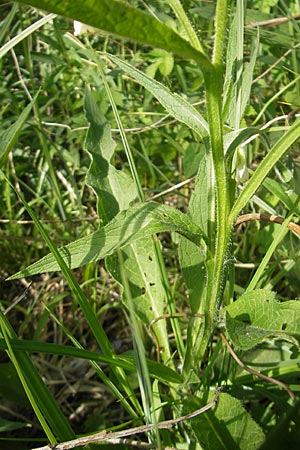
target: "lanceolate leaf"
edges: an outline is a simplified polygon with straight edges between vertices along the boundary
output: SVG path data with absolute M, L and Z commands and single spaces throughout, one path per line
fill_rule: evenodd
M 107 54 L 110 59 L 129 75 L 135 79 L 157 98 L 157 99 L 166 110 L 170 114 L 176 119 L 184 123 L 200 135 L 207 134 L 209 129 L 208 124 L 202 116 L 187 100 L 175 93 L 173 93 L 166 87 L 162 84 L 146 75 L 142 72 L 126 62 L 115 56 L 110 54 Z
M 196 60 L 205 68 L 213 68 L 207 56 L 197 50 L 170 28 L 162 23 L 154 17 L 125 3 L 127 2 L 116 0 L 86 0 L 83 7 L 82 0 L 67 0 L 63 1 L 55 0 L 27 0 L 22 2 L 38 8 L 77 20 L 86 24 L 117 35 L 123 37 L 156 47 L 171 51 L 187 58 Z
M 151 236 L 156 233 L 167 231 L 176 231 L 189 239 L 199 246 L 201 245 L 204 236 L 199 227 L 189 219 L 186 215 L 171 207 L 153 202 L 149 202 L 131 208 L 118 214 L 109 224 L 90 235 L 82 238 L 60 249 L 60 254 L 70 268 L 76 268 L 84 265 L 90 262 L 101 259 L 113 253 L 116 249 L 121 248 L 139 239 L 147 239 Z M 14 279 L 44 272 L 60 270 L 60 267 L 52 254 L 50 254 L 9 278 Z

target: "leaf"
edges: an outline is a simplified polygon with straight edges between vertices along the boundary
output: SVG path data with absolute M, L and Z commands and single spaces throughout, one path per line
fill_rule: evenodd
M 214 184 L 211 169 L 211 159 L 204 146 L 201 149 L 201 155 L 199 168 L 195 183 L 195 187 L 190 200 L 188 208 L 188 215 L 208 236 L 208 223 L 213 222 L 214 210 Z M 205 294 L 206 278 L 206 268 L 205 264 L 206 258 L 206 251 L 201 251 L 189 240 L 182 238 L 180 240 L 179 253 L 180 263 L 187 286 L 189 290 L 189 299 L 191 306 L 192 313 L 199 313 L 201 298 Z
M 148 326 L 152 321 L 165 313 L 165 290 L 162 281 L 162 277 L 160 267 L 157 260 L 154 239 L 139 239 L 122 251 L 123 255 L 123 264 L 122 269 L 126 274 L 130 290 L 131 300 L 134 306 L 134 311 L 144 324 Z M 158 320 L 151 328 L 155 335 L 159 346 L 162 350 L 161 356 L 163 361 L 170 360 L 169 343 L 165 320 Z M 106 264 L 107 268 L 114 278 L 122 285 L 122 279 L 119 268 L 119 262 L 117 257 L 114 255 L 106 259 Z M 123 294 L 123 301 L 128 308 L 128 299 Z
M 179 247 L 179 259 L 184 278 L 188 289 L 190 306 L 192 313 L 201 315 L 206 314 L 208 306 L 206 302 L 207 298 L 207 281 L 208 271 L 207 260 L 209 259 L 206 248 L 199 249 L 190 241 L 183 237 L 181 237 Z M 214 181 L 211 157 L 204 145 L 201 149 L 201 155 L 198 173 L 195 182 L 195 187 L 190 200 L 188 208 L 188 216 L 198 225 L 205 230 L 205 234 L 209 236 L 210 231 L 213 227 L 208 226 L 214 223 L 215 204 L 214 193 Z M 203 317 L 192 317 L 189 321 L 186 357 L 186 362 L 199 345 L 199 337 L 203 332 Z M 207 240 L 213 245 L 215 236 L 213 235 Z
M 191 240 L 197 245 L 202 245 L 202 239 L 204 236 L 199 227 L 189 219 L 186 215 L 171 207 L 153 202 L 148 202 L 131 208 L 118 214 L 110 223 L 88 236 L 82 238 L 60 249 L 60 253 L 67 265 L 71 268 L 76 268 L 105 257 L 112 254 L 116 249 L 120 249 L 129 244 L 139 239 L 147 239 L 151 236 L 156 233 L 167 231 L 175 231 Z M 48 271 L 56 271 L 61 269 L 53 255 L 50 254 L 9 278 L 10 279 L 15 279 Z
M 86 89 L 85 105 L 86 117 L 90 124 L 85 143 L 85 149 L 89 154 L 91 158 L 91 162 L 86 179 L 86 183 L 93 189 L 97 196 L 98 214 L 103 223 L 106 224 L 121 211 L 127 209 L 131 203 L 137 198 L 137 192 L 133 180 L 124 172 L 117 170 L 111 163 L 116 145 L 111 136 L 111 128 L 109 123 L 101 113 L 91 93 Z
M 210 450 L 252 450 L 259 449 L 264 441 L 265 437 L 263 432 L 259 425 L 255 422 L 247 411 L 243 407 L 239 400 L 226 393 L 221 393 L 216 407 L 203 414 L 196 417 L 191 422 L 193 430 L 200 444 L 204 448 Z M 196 409 L 196 401 L 194 400 L 193 408 Z M 211 400 L 212 395 L 210 395 L 208 401 Z
M 5 162 L 8 155 L 11 150 L 16 142 L 19 134 L 23 126 L 26 121 L 33 106 L 38 96 L 39 92 L 38 92 L 27 106 L 22 112 L 16 122 L 12 125 L 5 131 L 1 134 L 0 139 L 0 169 Z
M 207 56 L 190 45 L 187 41 L 180 37 L 177 33 L 154 17 L 134 7 L 123 1 L 115 0 L 104 0 L 98 1 L 90 0 L 86 0 L 83 9 L 81 0 L 67 0 L 63 2 L 50 0 L 27 0 L 20 2 L 42 9 L 73 19 L 116 35 L 176 53 L 187 58 L 196 60 L 204 67 L 208 69 L 212 69 L 212 65 Z
M 299 346 L 300 336 L 300 301 L 288 301 L 280 303 L 276 300 L 273 292 L 266 290 L 256 290 L 244 294 L 235 302 L 223 309 L 226 316 L 226 330 L 231 340 L 236 347 L 245 350 L 250 349 L 267 339 L 274 337 L 287 340 Z
M 167 111 L 170 114 L 177 120 L 184 123 L 198 134 L 202 136 L 208 134 L 209 127 L 207 123 L 200 113 L 185 99 L 177 94 L 172 92 L 162 84 L 146 75 L 131 65 L 115 56 L 106 53 L 107 56 L 116 64 L 129 75 L 131 76 L 141 84 L 155 97 Z

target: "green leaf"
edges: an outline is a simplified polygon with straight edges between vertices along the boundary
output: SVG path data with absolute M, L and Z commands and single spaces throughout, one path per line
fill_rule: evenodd
M 81 0 L 67 0 L 63 2 L 56 0 L 28 0 L 20 2 L 64 16 L 68 17 L 116 35 L 156 47 L 171 51 L 187 58 L 196 60 L 205 68 L 212 69 L 212 65 L 205 54 L 197 50 L 170 28 L 152 16 L 140 10 L 135 8 L 123 1 L 115 0 L 104 0 L 98 1 L 90 0 L 86 0 L 83 9 Z
M 273 292 L 266 290 L 256 290 L 245 294 L 238 298 L 239 299 L 222 310 L 226 317 L 226 330 L 231 340 L 236 347 L 245 350 L 250 349 L 267 339 L 274 337 L 287 340 L 299 346 L 300 336 L 300 301 L 288 301 L 280 303 L 276 300 Z
M 129 285 L 131 300 L 133 303 L 135 312 L 145 325 L 149 325 L 151 321 L 159 317 L 165 313 L 165 290 L 162 281 L 161 271 L 156 257 L 155 244 L 153 239 L 139 239 L 122 251 L 123 257 L 123 262 L 122 269 L 126 274 Z M 159 320 L 151 328 L 155 335 L 158 343 L 162 350 L 161 356 L 163 361 L 169 360 L 170 358 L 168 335 L 165 320 Z M 113 255 L 112 257 L 107 258 L 106 263 L 108 269 L 114 278 L 122 285 L 122 279 L 117 256 Z M 128 300 L 124 294 L 123 301 L 128 308 Z
M 179 256 L 180 264 L 189 293 L 189 300 L 192 313 L 200 315 L 205 314 L 208 308 L 206 303 L 207 297 L 207 276 L 208 272 L 207 268 L 208 252 L 204 247 L 202 252 L 190 241 L 183 237 L 180 239 L 179 252 Z M 212 172 L 212 161 L 210 155 L 204 146 L 202 146 L 199 168 L 195 182 L 195 187 L 190 199 L 188 210 L 188 216 L 198 225 L 204 230 L 205 234 L 209 236 L 211 230 L 209 225 L 214 223 L 215 206 L 214 189 L 214 178 Z M 189 321 L 186 357 L 187 362 L 197 347 L 198 348 L 200 335 L 203 333 L 203 317 L 192 317 Z M 214 231 L 210 239 L 208 240 L 213 248 L 214 237 Z
M 27 119 L 32 108 L 38 96 L 39 92 L 38 92 L 27 106 L 22 112 L 19 117 L 17 121 L 1 134 L 0 139 L 0 169 L 5 162 L 8 155 L 11 150 L 16 142 L 19 134 L 24 124 Z
M 85 105 L 86 117 L 90 124 L 85 143 L 85 149 L 89 154 L 91 158 L 91 162 L 86 179 L 86 183 L 93 189 L 97 196 L 98 214 L 103 223 L 106 224 L 121 211 L 128 209 L 130 203 L 136 199 L 137 193 L 133 180 L 126 173 L 116 169 L 111 163 L 116 145 L 112 138 L 110 125 L 102 114 L 97 106 L 91 93 L 86 89 Z
M 201 149 L 201 155 L 199 168 L 195 183 L 195 187 L 190 199 L 188 210 L 188 215 L 208 236 L 208 224 L 214 222 L 214 211 L 215 207 L 214 200 L 214 189 L 210 156 L 203 145 Z M 206 282 L 206 269 L 205 264 L 206 256 L 206 252 L 200 252 L 194 244 L 189 240 L 183 238 L 180 240 L 179 253 L 180 263 L 187 286 L 189 290 L 189 299 L 191 306 L 192 313 L 199 313 L 201 298 L 204 293 Z
M 216 407 L 203 414 L 196 417 L 191 422 L 193 430 L 199 442 L 205 449 L 212 450 L 252 450 L 259 449 L 265 438 L 263 431 L 250 415 L 243 407 L 240 401 L 226 393 L 221 393 L 218 400 Z M 211 401 L 212 395 L 210 395 L 207 401 Z M 196 400 L 193 407 L 195 409 Z
M 170 114 L 177 120 L 186 124 L 190 128 L 200 135 L 207 135 L 209 128 L 207 123 L 200 113 L 189 102 L 179 95 L 172 92 L 162 84 L 146 75 L 131 65 L 115 56 L 110 54 L 106 54 L 110 59 L 129 75 L 132 77 L 145 87 L 161 104 L 167 111 Z
M 202 239 L 204 236 L 199 227 L 190 220 L 186 215 L 171 207 L 153 202 L 149 202 L 131 208 L 118 214 L 109 224 L 90 235 L 82 238 L 60 249 L 60 253 L 66 264 L 71 268 L 76 268 L 97 260 L 104 258 L 113 253 L 116 249 L 120 249 L 129 244 L 139 239 L 147 239 L 151 236 L 156 233 L 168 231 L 175 231 L 185 236 L 199 246 L 202 244 Z M 61 269 L 54 255 L 50 254 L 9 278 L 13 279 L 49 271 L 56 271 Z

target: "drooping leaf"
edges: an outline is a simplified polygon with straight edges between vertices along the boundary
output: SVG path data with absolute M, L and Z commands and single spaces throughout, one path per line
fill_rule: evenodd
M 239 400 L 226 393 L 221 393 L 217 405 L 212 409 L 207 412 L 196 417 L 191 422 L 193 430 L 200 444 L 205 448 L 209 450 L 254 450 L 259 449 L 264 441 L 265 437 L 263 432 L 259 425 L 255 422 L 247 411 L 243 407 Z M 212 394 L 208 400 L 211 400 Z
M 274 337 L 283 339 L 299 345 L 300 339 L 300 301 L 288 301 L 280 303 L 275 299 L 275 295 L 272 291 L 264 290 L 255 290 L 244 294 L 236 301 L 224 309 L 226 317 L 226 330 L 231 340 L 236 347 L 243 350 L 247 350 L 259 344 L 265 340 Z
M 202 245 L 202 239 L 204 235 L 198 226 L 185 215 L 178 210 L 171 207 L 153 202 L 148 202 L 131 208 L 118 214 L 115 218 L 104 227 L 100 229 L 88 236 L 82 238 L 60 249 L 60 253 L 64 260 L 70 268 L 76 268 L 97 260 L 104 258 L 113 253 L 116 249 L 120 249 L 129 244 L 139 239 L 147 239 L 154 234 L 166 231 L 175 231 L 183 235 L 194 242 L 198 246 Z M 48 271 L 56 271 L 61 269 L 52 253 L 50 254 L 9 278 L 13 279 L 36 274 Z
M 20 2 L 79 21 L 83 23 L 119 36 L 173 52 L 190 59 L 194 59 L 207 68 L 213 68 L 207 56 L 193 47 L 173 30 L 154 17 L 134 7 L 123 1 L 117 0 L 104 0 L 98 1 L 90 0 L 86 0 L 83 8 L 80 0 L 67 0 L 63 2 L 55 0 L 27 0 Z

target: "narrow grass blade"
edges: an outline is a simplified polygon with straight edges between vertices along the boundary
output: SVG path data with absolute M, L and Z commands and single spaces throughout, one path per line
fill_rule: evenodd
M 31 34 L 37 30 L 45 24 L 52 20 L 56 17 L 56 14 L 48 14 L 48 15 L 39 20 L 21 32 L 5 44 L 0 48 L 0 58 L 1 58 L 16 45 Z M 24 2 L 27 3 L 29 2 Z
M 99 362 L 112 366 L 118 366 L 131 372 L 136 372 L 136 367 L 134 357 L 118 355 L 113 357 L 109 357 L 98 353 L 86 350 L 81 347 L 73 347 L 69 345 L 53 344 L 28 340 L 10 339 L 10 344 L 14 352 L 18 351 L 32 353 L 42 353 L 59 355 Z M 149 373 L 151 377 L 157 379 L 161 382 L 166 384 L 171 383 L 181 383 L 182 379 L 178 373 L 161 363 L 149 360 L 146 361 L 149 369 Z M 0 350 L 7 350 L 7 344 L 5 340 L 0 338 Z
M 292 219 L 292 217 L 300 201 L 300 197 L 299 195 L 292 209 L 282 224 L 278 229 L 270 246 L 264 256 L 259 266 L 251 280 L 245 292 L 249 292 L 253 290 L 257 287 L 257 284 L 262 276 L 276 248 L 286 235 L 288 231 L 287 225 Z
M 3 336 L 6 343 L 7 348 L 7 352 L 17 372 L 24 389 L 32 407 L 46 435 L 51 444 L 54 445 L 57 443 L 56 439 L 45 419 L 43 414 L 38 405 L 34 394 L 33 393 L 32 388 L 26 379 L 25 374 L 24 374 L 21 361 L 19 362 L 17 357 L 14 352 L 11 346 L 10 341 L 5 328 L 4 317 L 1 311 L 0 313 L 0 324 Z

